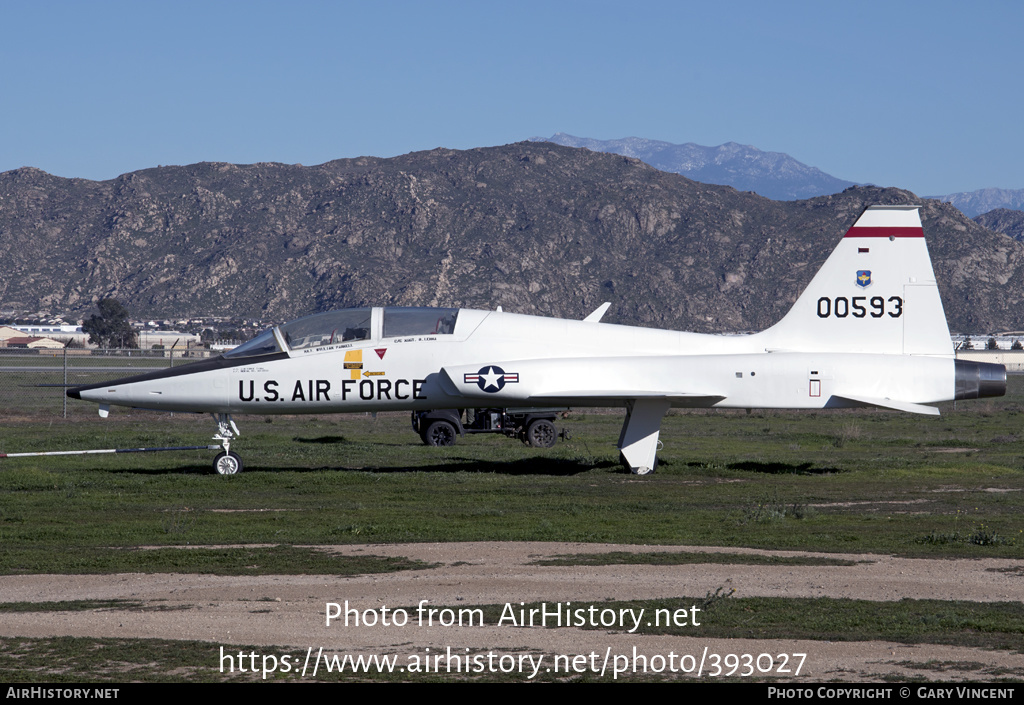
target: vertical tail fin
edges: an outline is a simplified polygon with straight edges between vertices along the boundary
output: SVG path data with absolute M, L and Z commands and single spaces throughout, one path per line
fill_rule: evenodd
M 804 351 L 953 356 L 953 349 L 931 262 L 923 235 L 918 206 L 871 206 L 862 213 L 783 319 L 765 332 L 770 347 Z

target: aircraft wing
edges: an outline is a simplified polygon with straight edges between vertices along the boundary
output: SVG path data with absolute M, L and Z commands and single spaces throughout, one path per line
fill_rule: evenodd
M 940 415 L 939 409 L 931 406 L 886 398 L 867 397 L 865 396 L 844 394 L 842 395 L 833 395 L 833 399 L 843 401 L 856 402 L 855 406 L 871 406 L 927 415 Z
M 590 403 L 599 405 L 603 401 L 613 404 L 626 400 L 666 399 L 676 406 L 712 407 L 727 399 L 734 404 L 742 404 L 743 396 L 737 397 L 734 390 L 720 385 L 729 377 L 728 370 L 742 368 L 750 359 L 743 356 L 641 356 L 635 357 L 531 359 L 446 367 L 441 370 L 442 385 L 448 394 L 491 405 L 549 402 L 556 404 Z M 928 415 L 939 415 L 939 410 L 933 406 L 896 398 L 861 394 L 851 389 L 830 394 L 826 407 L 857 407 L 870 406 Z M 773 406 L 772 388 L 767 388 L 757 396 L 748 397 L 750 406 L 760 408 Z
M 619 390 L 566 390 L 545 394 L 536 394 L 531 397 L 535 399 L 561 399 L 569 397 L 587 399 L 654 399 L 685 400 L 696 403 L 707 401 L 709 406 L 727 398 L 720 395 L 714 395 L 674 393 L 640 392 L 633 390 Z
M 562 400 L 581 399 L 590 401 L 603 400 L 668 399 L 680 404 L 698 407 L 711 406 L 727 397 L 719 390 L 702 388 L 680 368 L 680 358 L 653 357 L 645 358 L 573 358 L 507 361 L 477 365 L 445 367 L 441 370 L 442 385 L 448 393 L 494 404 L 531 399 L 542 400 Z

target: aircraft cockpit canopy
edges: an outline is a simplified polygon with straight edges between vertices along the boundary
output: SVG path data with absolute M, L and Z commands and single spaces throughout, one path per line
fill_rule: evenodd
M 383 309 L 383 338 L 423 335 L 453 334 L 459 310 L 455 308 L 390 307 Z
M 372 309 L 367 308 L 341 310 L 308 316 L 284 324 L 279 327 L 282 335 L 289 348 L 293 350 L 329 345 L 343 342 L 367 340 L 370 338 Z
M 378 310 L 367 307 L 339 310 L 307 316 L 267 330 L 235 349 L 224 354 L 225 358 L 241 358 L 285 352 L 280 343 L 284 342 L 288 350 L 299 350 L 336 344 L 369 340 L 373 337 L 375 313 L 382 316 L 380 336 L 384 338 L 429 335 L 445 335 L 454 333 L 459 308 L 388 307 Z

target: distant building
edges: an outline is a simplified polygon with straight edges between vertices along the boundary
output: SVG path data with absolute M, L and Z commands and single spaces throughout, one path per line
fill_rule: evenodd
M 9 326 L 0 326 L 0 347 L 6 347 L 6 341 L 12 338 L 21 337 L 25 336 L 23 332 Z
M 1024 351 L 1014 350 L 992 350 L 979 349 L 975 350 L 957 350 L 956 359 L 1005 365 L 1008 372 L 1024 372 Z
M 64 348 L 64 344 L 58 341 L 49 338 L 32 336 L 22 336 L 20 337 L 11 337 L 6 339 L 6 347 L 11 348 L 34 349 L 54 349 L 59 350 Z
M 200 342 L 200 335 L 168 330 L 137 330 L 140 349 L 150 349 L 156 344 L 168 349 L 173 345 L 176 350 L 189 348 Z
M 38 324 L 16 325 L 11 328 L 18 330 L 21 336 L 29 335 L 48 338 L 63 344 L 72 341 L 85 345 L 88 340 L 88 335 L 83 332 L 81 326 L 69 325 L 62 325 L 42 323 Z
M 1021 339 L 1024 343 L 1024 335 L 999 333 L 994 335 L 989 334 L 969 335 L 952 335 L 951 338 L 955 349 L 960 350 L 967 349 L 982 350 L 986 349 L 1005 350 L 1009 350 L 1013 349 L 1014 342 Z M 989 347 L 994 339 L 996 348 Z M 966 345 L 969 340 L 970 348 Z

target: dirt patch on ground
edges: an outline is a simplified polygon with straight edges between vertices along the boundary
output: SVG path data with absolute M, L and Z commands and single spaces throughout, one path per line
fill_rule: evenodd
M 978 649 L 940 646 L 909 646 L 880 642 L 835 643 L 816 641 L 703 639 L 697 626 L 689 637 L 646 636 L 601 630 L 525 628 L 507 626 L 417 626 L 414 609 L 425 599 L 434 608 L 543 601 L 550 604 L 570 602 L 578 608 L 613 600 L 699 596 L 723 587 L 736 590 L 736 596 L 827 597 L 885 601 L 906 598 L 984 601 L 1023 600 L 1024 586 L 1017 560 L 924 560 L 853 554 L 815 554 L 738 549 L 592 544 L 483 542 L 434 544 L 356 545 L 323 548 L 343 554 L 405 557 L 436 564 L 432 569 L 352 577 L 298 576 L 235 577 L 173 574 L 0 577 L 0 597 L 3 601 L 128 600 L 156 608 L 6 614 L 0 623 L 3 636 L 71 636 L 196 639 L 227 647 L 237 644 L 275 646 L 304 659 L 307 647 L 333 653 L 396 654 L 401 656 L 476 653 L 569 655 L 598 653 L 598 664 L 617 655 L 654 655 L 751 654 L 808 654 L 799 676 L 784 676 L 799 681 L 876 681 L 893 676 L 947 681 L 1024 677 L 1024 655 Z M 814 556 L 855 561 L 851 566 L 768 566 L 705 564 L 678 565 L 538 566 L 536 561 L 561 555 L 618 552 L 700 551 L 785 556 Z M 407 625 L 345 627 L 341 621 L 325 626 L 325 604 L 347 602 L 358 611 L 406 608 L 413 617 Z

